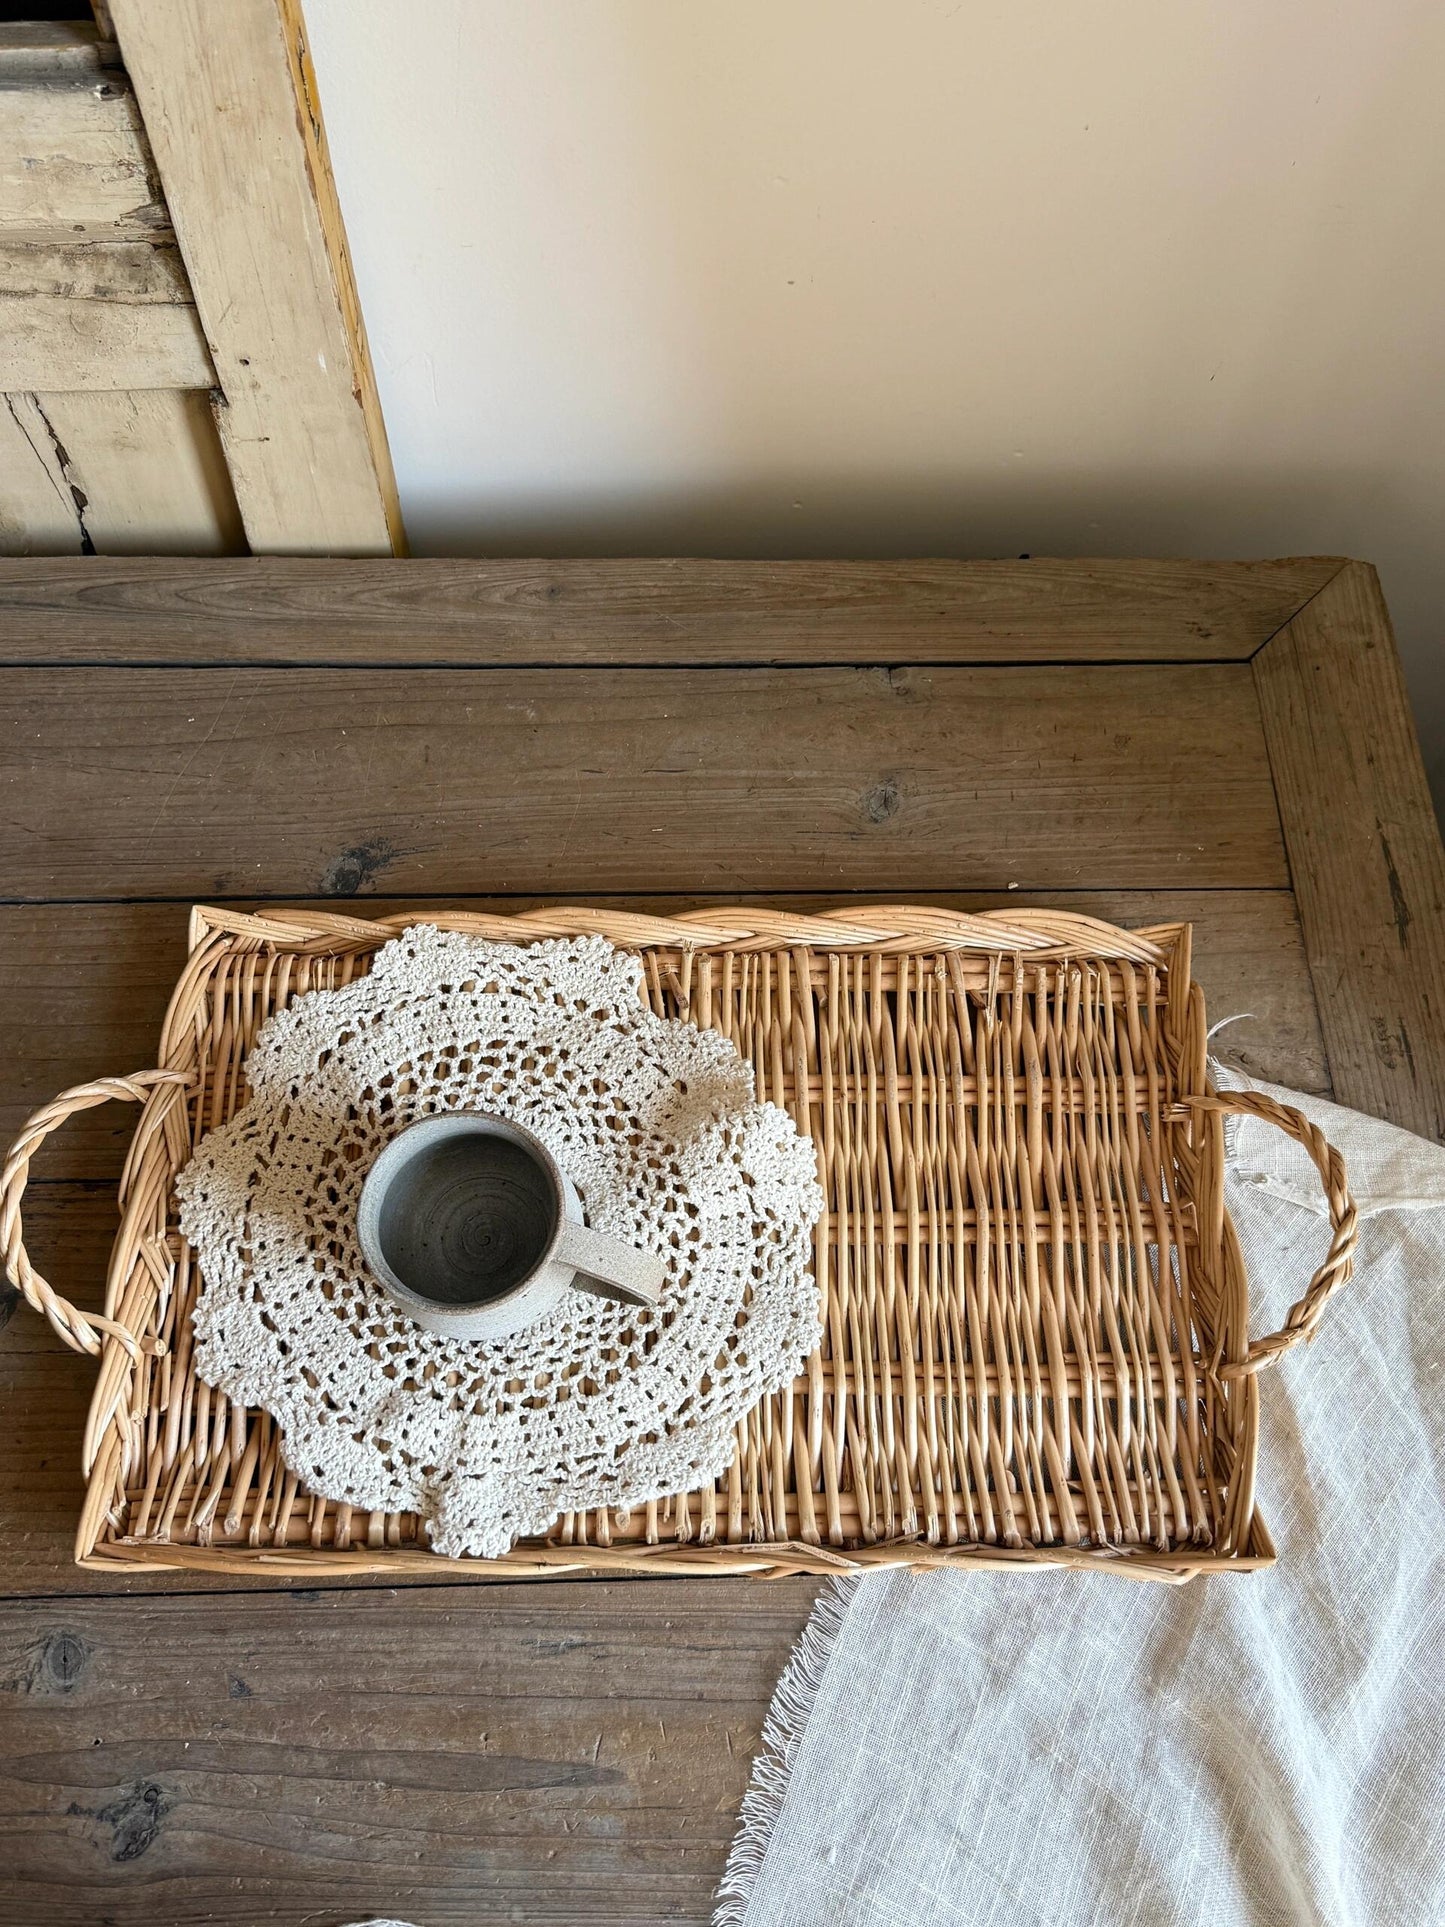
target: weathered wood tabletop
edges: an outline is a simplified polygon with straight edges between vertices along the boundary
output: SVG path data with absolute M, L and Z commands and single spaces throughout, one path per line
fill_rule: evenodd
M 1438 1135 L 1445 1131 L 1445 872 L 1382 600 L 1367 566 L 1317 559 L 1272 563 L 42 562 L 0 564 L 1 991 L 0 1135 L 69 1083 L 149 1065 L 193 900 L 525 903 L 607 899 L 674 910 L 710 899 L 1062 904 L 1132 925 L 1189 917 L 1212 1016 L 1251 1013 L 1227 1038 L 1245 1067 Z M 283 1923 L 316 1927 L 390 1913 L 432 1927 L 705 1921 L 771 1689 L 813 1598 L 814 1582 L 650 1581 L 480 1586 L 442 1569 L 435 1584 L 225 1587 L 198 1574 L 82 1573 L 71 1564 L 83 1420 L 94 1370 L 22 1308 L 0 1338 L 6 1440 L 0 1466 L 0 1924 Z M 106 1106 L 49 1143 L 27 1199 L 27 1242 L 65 1295 L 97 1306 L 130 1116 Z

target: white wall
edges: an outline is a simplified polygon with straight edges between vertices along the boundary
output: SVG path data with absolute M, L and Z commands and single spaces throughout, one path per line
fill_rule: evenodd
M 1445 791 L 1445 223 L 1445 9 L 1431 0 L 694 0 L 306 0 L 329 133 L 411 539 L 417 553 L 1002 554 L 1353 554 L 1379 563 L 1395 614 L 1438 791 Z

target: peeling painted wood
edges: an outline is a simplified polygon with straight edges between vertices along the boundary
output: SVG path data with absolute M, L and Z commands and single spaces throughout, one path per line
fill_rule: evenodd
M 113 301 L 135 307 L 194 307 L 183 265 L 174 242 L 104 242 L 0 244 L 0 297 L 104 302 Z M 14 382 L 11 386 L 39 385 Z
M 96 21 L 70 20 L 0 20 L 0 85 L 36 80 L 95 79 L 120 65 L 119 51 L 112 37 L 102 32 Z
M 169 237 L 169 223 L 135 98 L 123 74 L 107 72 L 78 79 L 0 85 L 0 237 L 36 241 L 156 239 Z
M 400 514 L 298 5 L 289 0 L 124 0 L 109 9 L 138 98 L 217 373 L 216 419 L 251 547 L 259 553 L 390 554 L 402 544 Z
M 24 395 L 0 395 L 0 554 L 25 557 L 85 553 L 82 515 L 65 480 L 51 434 L 32 397 Z
M 183 557 L 231 553 L 243 540 L 234 498 L 204 393 L 166 390 L 98 391 L 0 396 L 0 553 L 20 556 L 63 553 L 82 556 L 167 553 Z
M 69 392 L 99 389 L 210 389 L 214 372 L 178 250 L 172 244 L 109 243 L 0 246 L 0 366 L 9 389 Z

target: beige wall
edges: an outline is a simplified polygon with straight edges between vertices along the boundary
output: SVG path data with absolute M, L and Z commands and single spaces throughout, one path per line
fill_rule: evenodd
M 331 140 L 410 531 L 418 552 L 1263 554 L 1338 551 L 1377 561 L 1393 604 L 1438 792 L 1445 787 L 1445 547 L 1445 8 L 1424 0 L 712 0 L 306 0 Z

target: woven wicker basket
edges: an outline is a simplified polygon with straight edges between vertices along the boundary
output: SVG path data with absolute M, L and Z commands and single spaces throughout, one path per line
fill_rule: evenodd
M 736 1462 L 717 1486 L 620 1513 L 570 1514 L 501 1561 L 466 1563 L 479 1577 L 576 1570 L 770 1574 L 899 1564 L 1100 1566 L 1157 1579 L 1270 1564 L 1274 1551 L 1254 1504 L 1259 1369 L 1314 1331 L 1329 1293 L 1349 1276 L 1356 1224 L 1339 1156 L 1300 1114 L 1256 1095 L 1212 1095 L 1206 1077 L 1204 1000 L 1191 981 L 1188 926 L 1132 932 L 1054 911 L 972 916 L 918 908 L 851 910 L 818 917 L 739 908 L 665 919 L 580 909 L 432 918 L 443 927 L 508 941 L 595 931 L 641 954 L 652 1007 L 724 1031 L 754 1065 L 760 1093 L 785 1107 L 815 1143 L 828 1204 L 814 1246 L 827 1337 L 790 1389 L 760 1404 L 739 1428 Z M 64 1339 L 101 1360 L 83 1451 L 89 1486 L 76 1541 L 80 1563 L 333 1574 L 437 1570 L 412 1515 L 365 1514 L 309 1493 L 286 1467 L 272 1419 L 234 1405 L 197 1378 L 191 1364 L 190 1314 L 201 1280 L 176 1227 L 171 1185 L 198 1137 L 245 1101 L 245 1054 L 265 1018 L 305 990 L 348 983 L 413 915 L 375 922 L 303 911 L 260 916 L 197 908 L 190 950 L 162 1032 L 159 1069 L 71 1089 L 29 1121 L 0 1178 L 0 1242 L 11 1278 Z M 22 1242 L 21 1203 L 31 1154 L 66 1116 L 112 1097 L 140 1100 L 143 1110 L 120 1185 L 122 1217 L 101 1316 L 81 1314 L 35 1272 Z M 1245 1269 L 1223 1205 L 1223 1111 L 1266 1117 L 1304 1144 L 1324 1181 L 1334 1231 L 1328 1256 L 1278 1333 L 1250 1343 Z

